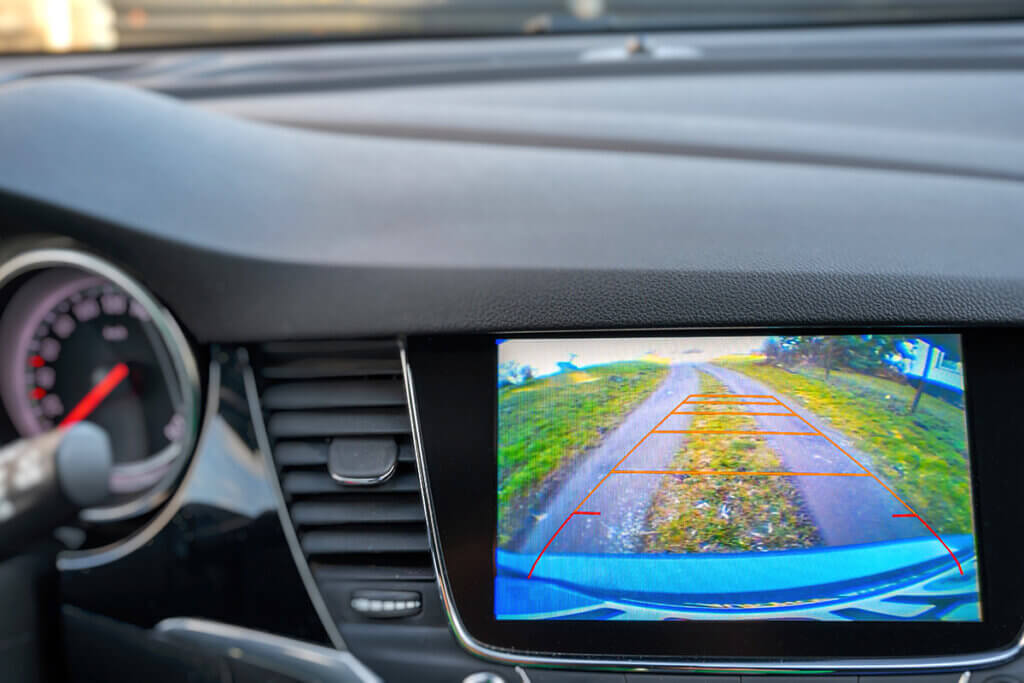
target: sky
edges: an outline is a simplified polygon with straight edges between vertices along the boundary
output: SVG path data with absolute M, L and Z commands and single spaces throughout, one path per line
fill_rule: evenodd
M 723 355 L 744 354 L 760 351 L 767 336 L 752 337 L 687 337 L 665 338 L 649 337 L 592 339 L 576 338 L 554 339 L 518 339 L 504 341 L 499 347 L 499 364 L 511 360 L 530 366 L 535 370 L 535 376 L 544 376 L 558 371 L 557 362 L 570 361 L 570 354 L 575 353 L 574 364 L 581 367 L 625 360 L 637 360 L 649 352 L 670 358 L 674 362 L 706 362 Z

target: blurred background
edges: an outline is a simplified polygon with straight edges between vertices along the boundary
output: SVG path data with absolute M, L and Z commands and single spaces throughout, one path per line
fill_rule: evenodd
M 57 52 L 320 39 L 496 35 L 578 32 L 797 26 L 903 22 L 985 20 L 1024 17 L 1024 2 L 1017 0 L 705 0 L 0 0 L 0 53 Z
M 695 4 L 670 0 L 629 0 L 626 4 L 627 14 L 606 15 L 606 0 L 0 0 L 0 52 L 50 52 L 104 50 L 175 45 L 250 42 L 336 37 L 498 34 L 624 28 L 633 15 L 680 13 L 681 8 Z
M 102 49 L 114 49 L 117 44 L 114 10 L 106 0 L 0 0 L 0 52 L 24 52 Z

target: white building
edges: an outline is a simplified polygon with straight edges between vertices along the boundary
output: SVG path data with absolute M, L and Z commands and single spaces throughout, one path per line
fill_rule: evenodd
M 914 357 L 907 365 L 904 370 L 904 375 L 913 380 L 918 380 L 924 377 L 926 382 L 962 393 L 964 388 L 963 379 L 962 362 L 958 354 L 949 354 L 939 346 L 935 346 L 922 339 L 915 339 L 913 349 Z M 924 371 L 928 362 L 927 372 Z M 929 355 L 929 348 L 933 350 Z

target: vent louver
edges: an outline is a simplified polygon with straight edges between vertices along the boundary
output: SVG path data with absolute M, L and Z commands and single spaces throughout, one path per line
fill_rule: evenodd
M 410 426 L 398 347 L 395 341 L 317 343 L 279 343 L 262 346 L 262 383 L 261 400 L 274 458 L 281 484 L 300 543 L 315 575 L 321 578 L 363 580 L 408 580 L 433 578 L 433 573 L 413 451 Z M 328 447 L 332 440 L 369 437 L 394 439 L 398 448 L 398 468 L 387 482 L 371 486 L 347 486 L 332 480 L 327 467 Z

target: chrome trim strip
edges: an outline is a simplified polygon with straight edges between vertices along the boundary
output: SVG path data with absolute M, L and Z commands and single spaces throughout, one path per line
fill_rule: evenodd
M 303 551 L 290 515 L 271 450 L 269 438 L 266 429 L 254 374 L 245 349 L 238 349 L 239 358 L 245 362 L 242 372 L 251 418 L 258 447 L 264 458 L 266 468 L 277 503 L 278 516 L 293 559 L 311 602 L 325 630 L 332 645 L 339 651 L 347 651 L 347 646 L 317 586 Z
M 183 405 L 184 418 L 188 431 L 179 445 L 180 451 L 177 462 L 146 495 L 117 506 L 91 508 L 81 511 L 82 518 L 89 521 L 106 521 L 127 518 L 151 511 L 168 499 L 170 490 L 181 474 L 196 442 L 199 430 L 200 387 L 198 369 L 187 340 L 171 314 L 136 280 L 118 267 L 90 253 L 78 249 L 49 247 L 30 249 L 12 257 L 0 265 L 0 288 L 19 275 L 47 268 L 70 267 L 112 282 L 140 304 L 149 316 L 169 354 Z
M 161 621 L 153 628 L 157 633 L 169 639 L 208 648 L 230 658 L 244 661 L 291 678 L 329 683 L 381 683 L 381 679 L 350 653 L 259 631 L 202 619 L 190 618 L 170 618 Z
M 84 551 L 64 551 L 57 556 L 56 566 L 59 571 L 71 571 L 92 569 L 123 558 L 149 543 L 174 517 L 179 511 L 188 491 L 188 485 L 198 467 L 198 460 L 193 453 L 186 471 L 177 489 L 164 507 L 141 529 L 124 539 L 109 545 Z M 219 407 L 221 365 L 214 359 L 210 365 L 206 408 L 203 419 L 203 430 L 196 448 L 197 453 L 206 437 L 206 430 L 212 421 L 218 415 Z
M 434 512 L 427 468 L 423 452 L 412 371 L 403 341 L 400 352 L 412 430 L 414 452 L 427 524 L 429 542 L 442 600 L 452 629 L 459 643 L 472 654 L 503 664 L 586 669 L 591 668 L 611 668 L 639 671 L 719 672 L 739 669 L 744 671 L 770 673 L 782 670 L 808 670 L 853 673 L 860 671 L 876 673 L 914 673 L 927 670 L 961 671 L 995 666 L 1013 658 L 1024 648 L 1024 632 L 1014 644 L 1004 649 L 965 655 L 922 657 L 819 660 L 799 659 L 693 661 L 657 659 L 634 659 L 627 657 L 573 657 L 524 653 L 497 649 L 476 640 L 464 627 L 452 598 Z

